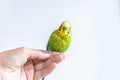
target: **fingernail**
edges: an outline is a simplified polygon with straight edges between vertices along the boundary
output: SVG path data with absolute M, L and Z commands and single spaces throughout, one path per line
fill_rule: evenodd
M 51 52 L 50 51 L 40 50 L 45 54 L 50 54 Z
M 51 54 L 51 51 L 46 51 L 45 54 Z
M 63 61 L 65 59 L 65 55 L 63 53 L 62 55 Z

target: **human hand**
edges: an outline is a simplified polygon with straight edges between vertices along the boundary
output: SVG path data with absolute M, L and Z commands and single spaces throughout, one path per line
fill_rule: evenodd
M 64 59 L 64 55 L 62 54 L 57 53 L 59 52 L 52 52 L 49 54 L 48 55 L 48 51 L 41 50 L 37 50 L 26 48 L 18 48 L 16 49 L 15 49 L 3 52 L 0 53 L 0 80 L 38 80 L 46 76 L 52 72 L 56 67 L 58 63 L 59 63 Z

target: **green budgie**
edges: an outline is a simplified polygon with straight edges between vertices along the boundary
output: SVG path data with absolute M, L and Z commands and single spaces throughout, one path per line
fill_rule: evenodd
M 62 53 L 66 51 L 70 45 L 71 41 L 71 24 L 69 22 L 65 21 L 64 21 L 57 30 L 54 31 L 51 35 L 48 42 L 47 46 L 47 50 L 49 51 L 53 51 L 62 52 Z
M 63 53 L 69 48 L 71 41 L 72 34 L 71 31 L 72 33 L 71 24 L 69 22 L 66 21 L 62 22 L 62 23 L 59 28 L 52 33 L 49 39 L 47 46 L 47 50 L 50 51 L 54 51 L 58 52 Z M 44 78 L 42 78 L 42 80 L 46 79 Z

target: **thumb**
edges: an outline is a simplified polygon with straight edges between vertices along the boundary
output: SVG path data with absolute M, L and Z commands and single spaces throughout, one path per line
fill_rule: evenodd
M 15 49 L 3 52 L 0 54 L 0 64 L 1 62 L 0 66 L 4 67 L 5 68 L 13 68 L 17 66 L 18 67 L 19 67 L 24 64 L 30 59 L 35 59 L 44 60 L 48 58 L 49 58 L 50 54 L 47 54 L 47 51 L 37 50 L 35 50 L 27 48 L 18 48 L 16 49 Z
M 32 49 L 24 48 L 23 52 L 24 51 L 25 51 L 24 55 L 26 55 L 27 59 L 37 59 L 44 60 L 48 58 L 49 58 L 50 54 L 48 54 L 49 52 L 44 50 L 40 50 Z

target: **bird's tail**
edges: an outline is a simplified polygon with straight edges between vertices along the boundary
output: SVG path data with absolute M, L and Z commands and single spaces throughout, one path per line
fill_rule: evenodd
M 42 80 L 45 80 L 45 77 L 43 77 Z

